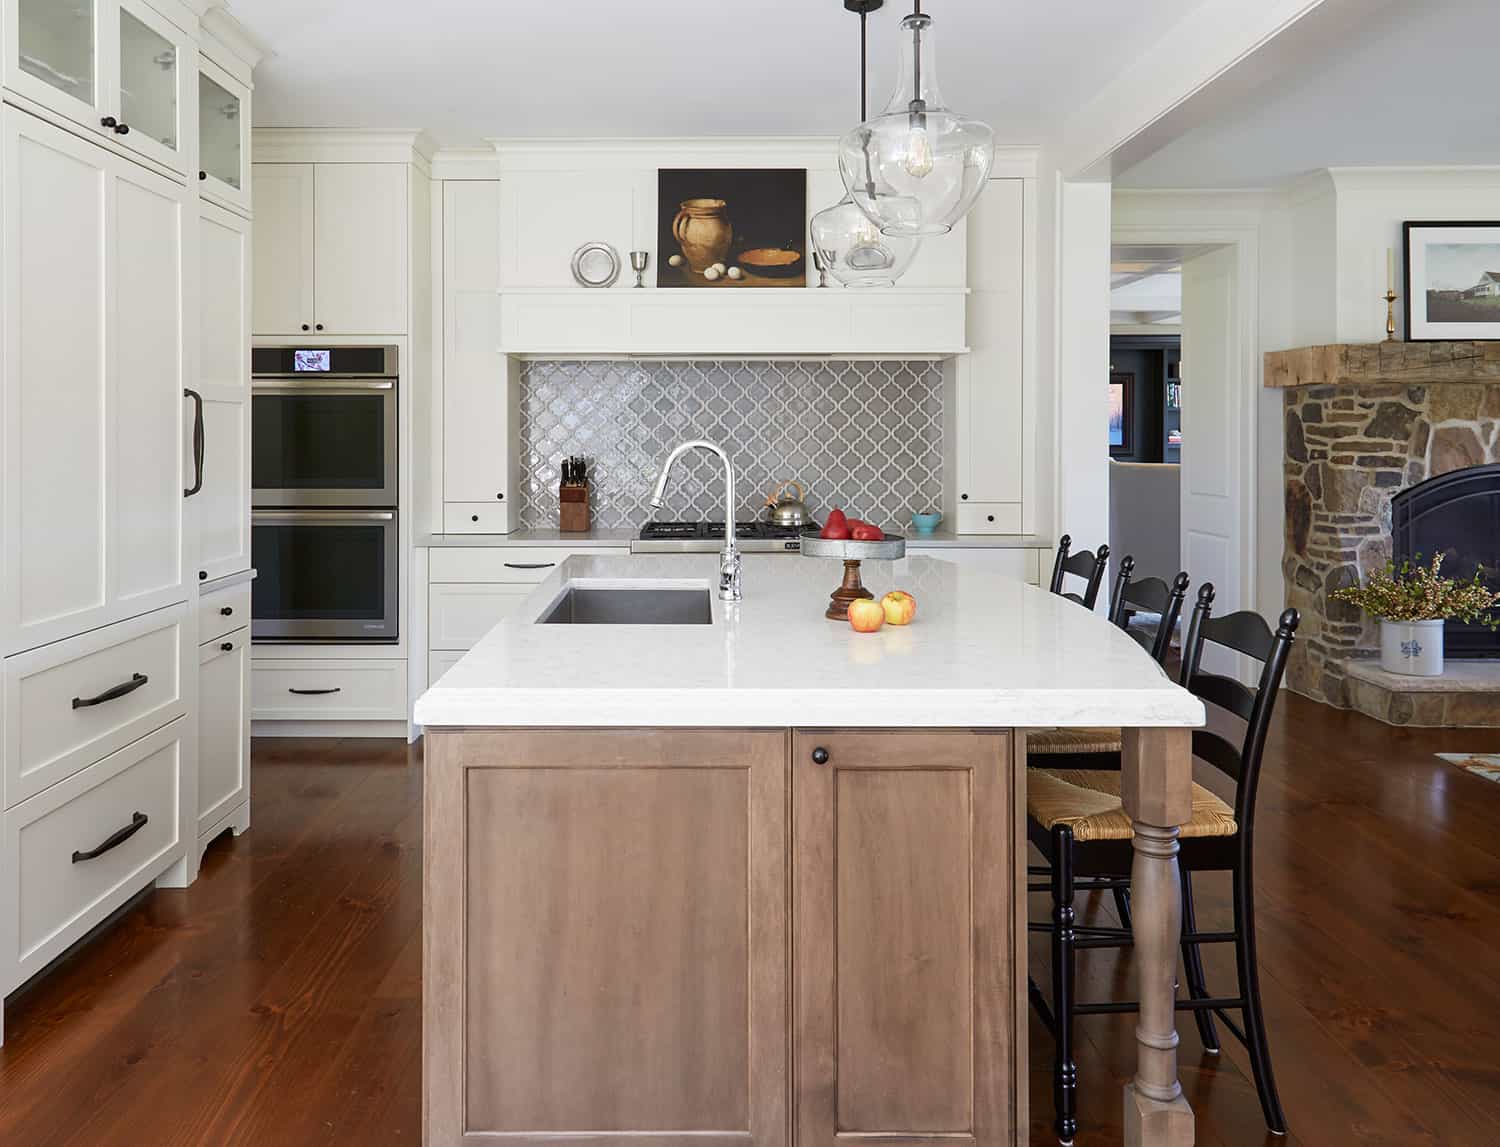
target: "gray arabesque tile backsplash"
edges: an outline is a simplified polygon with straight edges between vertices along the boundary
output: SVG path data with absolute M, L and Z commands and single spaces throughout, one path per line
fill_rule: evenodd
M 522 365 L 520 401 L 520 441 L 523 472 L 520 515 L 524 527 L 557 526 L 559 465 L 564 456 L 580 454 L 590 461 L 594 526 L 601 528 L 633 528 L 652 516 L 649 492 L 661 462 L 678 442 L 704 437 L 724 445 L 736 463 L 738 519 L 754 518 L 774 485 L 789 477 L 805 484 L 809 506 L 819 518 L 835 505 L 885 526 L 905 526 L 912 511 L 939 507 L 943 492 L 943 386 L 941 365 L 925 361 L 585 361 L 537 360 Z M 703 451 L 679 462 L 658 519 L 722 518 L 723 493 L 720 462 Z

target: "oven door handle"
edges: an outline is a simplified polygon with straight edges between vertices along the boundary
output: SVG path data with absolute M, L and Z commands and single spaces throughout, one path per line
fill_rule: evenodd
M 255 391 L 265 394 L 303 394 L 309 391 L 320 391 L 332 394 L 343 392 L 391 391 L 395 389 L 395 382 L 388 380 L 372 380 L 325 378 L 305 378 L 296 380 L 281 378 L 258 378 L 251 381 Z
M 200 393 L 190 388 L 184 388 L 184 396 L 192 399 L 195 406 L 193 437 L 194 481 L 192 486 L 184 490 L 183 494 L 185 498 L 198 494 L 203 489 L 206 439 L 204 417 L 204 402 Z
M 304 510 L 279 510 L 275 511 L 253 510 L 252 515 L 253 522 L 280 524 L 328 524 L 394 521 L 396 514 L 391 511 L 326 511 Z

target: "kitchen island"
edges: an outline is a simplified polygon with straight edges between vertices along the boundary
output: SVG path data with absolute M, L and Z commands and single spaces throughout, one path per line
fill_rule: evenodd
M 902 587 L 918 598 L 916 622 L 867 635 L 822 617 L 839 563 L 773 556 L 744 558 L 742 603 L 720 602 L 715 557 L 572 556 L 419 700 L 415 716 L 426 732 L 424 1093 L 426 1142 L 557 1144 L 825 1145 L 875 1136 L 910 1147 L 1026 1141 L 1025 729 L 1114 725 L 1126 729 L 1122 792 L 1136 826 L 1135 903 L 1139 1068 L 1124 1097 L 1130 1143 L 1189 1145 L 1193 1119 L 1177 1085 L 1173 1004 L 1179 913 L 1175 831 L 1190 816 L 1190 732 L 1204 710 L 1123 633 L 1074 604 L 1019 583 L 928 557 L 865 565 L 865 583 L 877 592 Z

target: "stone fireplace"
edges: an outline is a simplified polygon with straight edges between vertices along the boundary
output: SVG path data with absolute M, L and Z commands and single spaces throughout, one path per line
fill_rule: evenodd
M 1401 498 L 1404 545 L 1417 536 L 1414 524 L 1433 506 L 1453 501 L 1425 497 L 1449 485 L 1429 480 L 1471 471 L 1485 479 L 1500 469 L 1500 344 L 1448 343 L 1388 343 L 1365 346 L 1315 347 L 1266 355 L 1266 384 L 1284 389 L 1286 534 L 1283 564 L 1287 603 L 1300 610 L 1303 620 L 1287 671 L 1287 684 L 1298 693 L 1339 706 L 1358 708 L 1399 724 L 1500 724 L 1500 663 L 1459 673 L 1441 687 L 1420 687 L 1414 679 L 1377 683 L 1378 626 L 1357 609 L 1332 598 L 1332 592 L 1385 565 L 1393 554 L 1393 503 Z M 1471 501 L 1466 512 L 1455 510 L 1424 537 L 1500 511 L 1500 493 L 1491 501 Z M 1493 537 L 1444 542 L 1461 546 L 1444 571 L 1463 576 L 1466 556 L 1479 557 L 1500 545 Z M 1464 680 L 1484 696 L 1454 706 L 1443 690 Z M 1480 643 L 1471 654 L 1490 654 L 1485 638 L 1464 634 Z M 1494 668 L 1494 684 L 1486 686 L 1488 668 Z

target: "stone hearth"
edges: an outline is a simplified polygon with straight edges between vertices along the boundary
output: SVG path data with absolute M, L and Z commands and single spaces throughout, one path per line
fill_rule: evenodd
M 1288 604 L 1300 610 L 1303 620 L 1288 668 L 1287 682 L 1296 692 L 1346 708 L 1354 707 L 1395 723 L 1485 725 L 1498 721 L 1448 720 L 1447 700 L 1439 717 L 1433 691 L 1373 681 L 1366 665 L 1353 672 L 1347 662 L 1374 657 L 1378 646 L 1377 624 L 1355 608 L 1330 598 L 1333 590 L 1359 582 L 1361 572 L 1382 568 L 1391 555 L 1391 499 L 1399 490 L 1450 471 L 1500 460 L 1500 346 L 1493 344 L 1387 344 L 1364 347 L 1317 347 L 1266 355 L 1266 384 L 1285 388 L 1285 483 L 1286 533 L 1283 566 Z M 1500 694 L 1500 670 L 1461 691 Z M 1391 700 L 1421 693 L 1422 701 Z
M 1433 727 L 1471 727 L 1500 728 L 1500 661 L 1448 661 L 1443 676 L 1424 678 L 1388 673 L 1374 660 L 1349 660 L 1344 663 L 1344 686 L 1348 707 L 1394 725 Z

